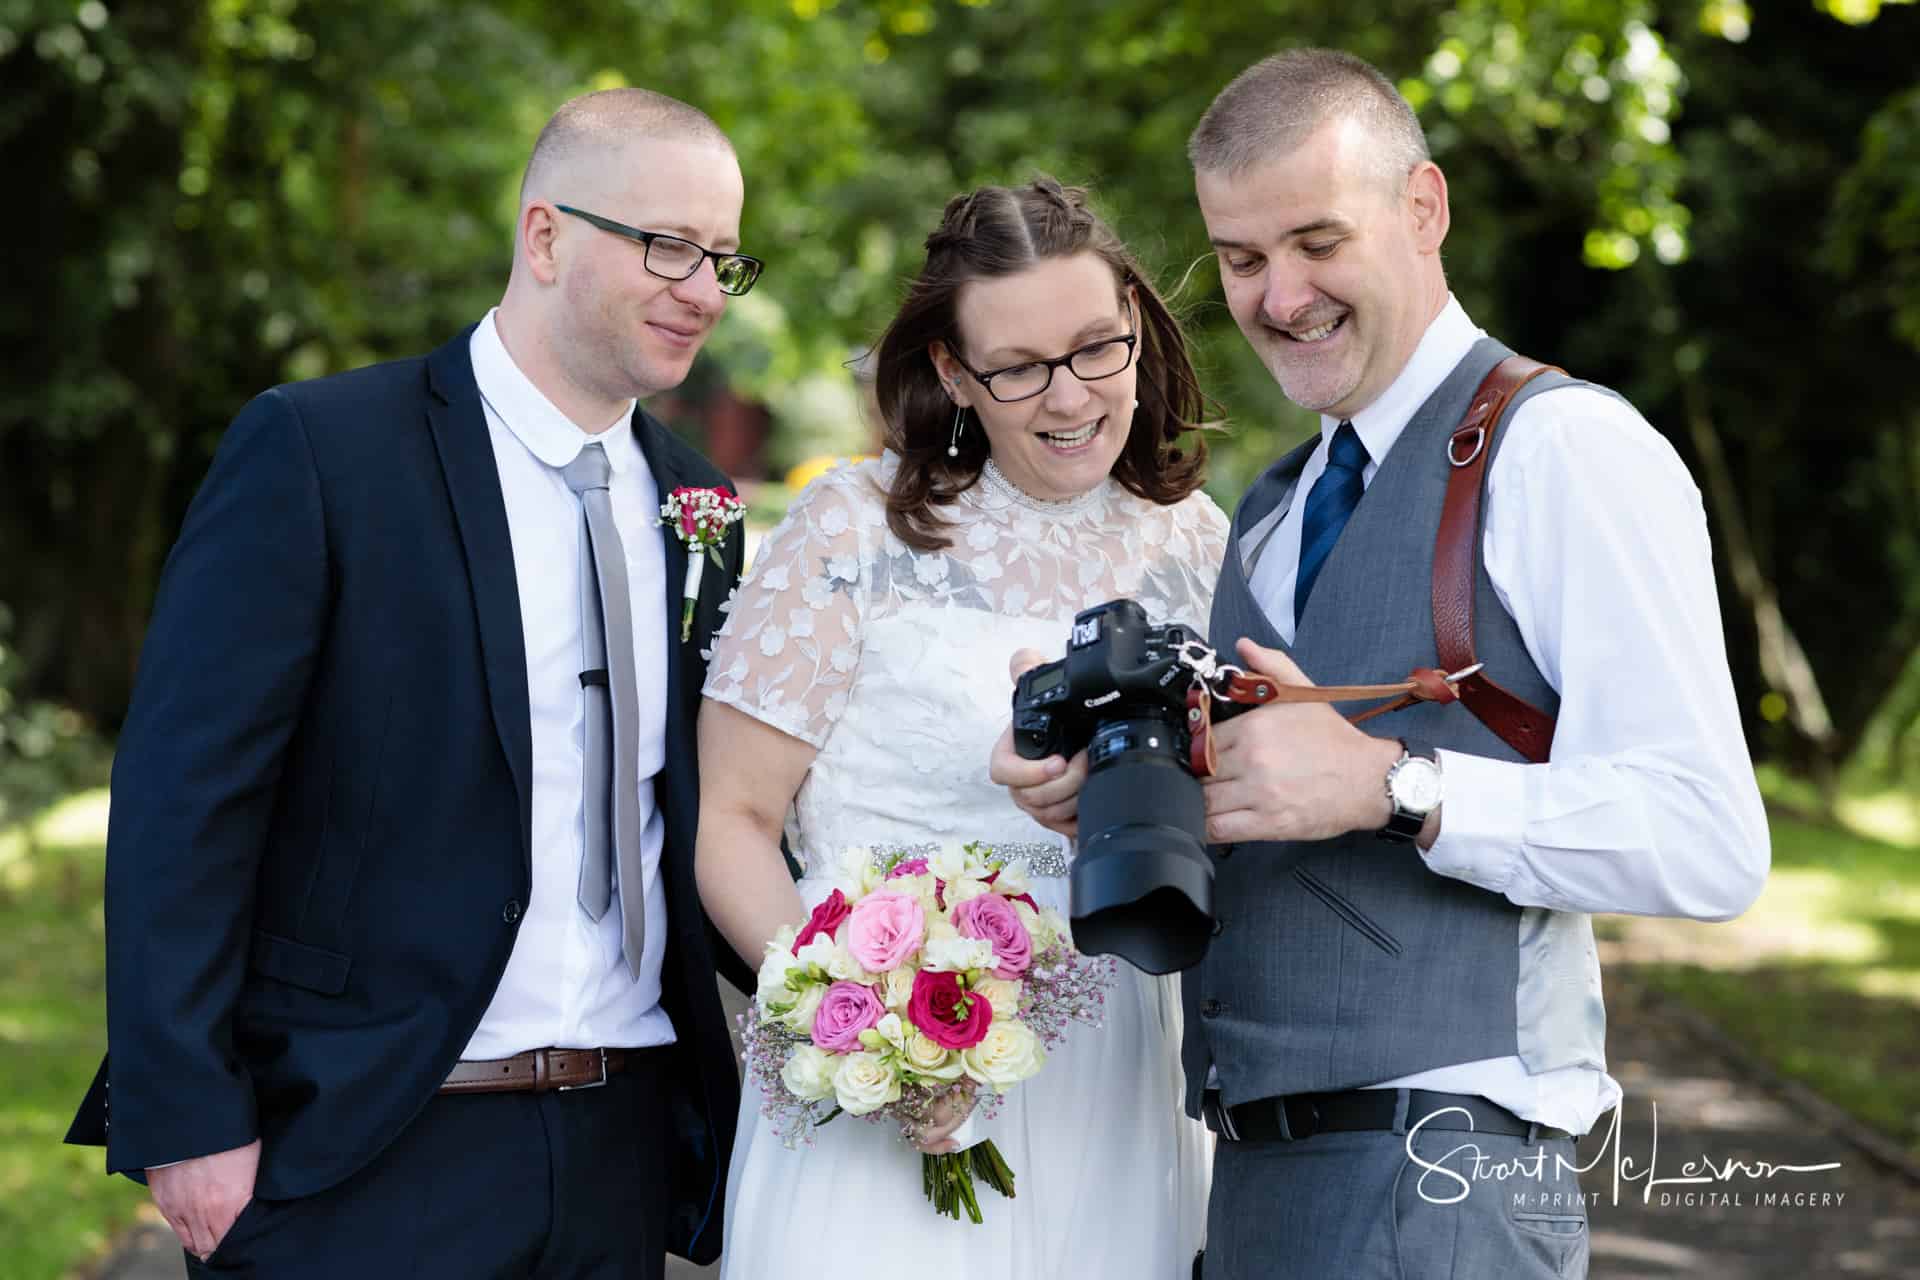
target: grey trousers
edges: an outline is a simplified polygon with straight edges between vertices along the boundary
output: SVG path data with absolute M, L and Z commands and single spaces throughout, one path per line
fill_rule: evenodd
M 1511 1136 L 1424 1128 L 1412 1137 L 1387 1131 L 1326 1133 L 1294 1142 L 1219 1142 L 1216 1152 L 1202 1277 L 1213 1280 L 1585 1280 L 1589 1248 L 1586 1203 L 1575 1174 L 1575 1146 L 1567 1139 L 1534 1142 Z

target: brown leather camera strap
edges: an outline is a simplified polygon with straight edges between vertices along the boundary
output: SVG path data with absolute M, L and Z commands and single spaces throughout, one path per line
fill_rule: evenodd
M 1212 702 L 1217 699 L 1247 705 L 1323 703 L 1393 699 L 1380 706 L 1346 716 L 1353 724 L 1422 700 L 1444 703 L 1458 700 L 1457 685 L 1477 672 L 1471 671 L 1452 676 L 1431 667 L 1412 671 L 1406 680 L 1388 684 L 1331 686 L 1283 684 L 1254 672 L 1231 670 L 1213 687 L 1197 679 L 1188 694 L 1187 711 L 1190 742 L 1189 766 L 1196 777 L 1211 777 L 1216 765 L 1212 735 Z
M 1459 702 L 1528 761 L 1543 764 L 1548 758 L 1555 730 L 1555 718 L 1490 680 L 1474 655 L 1474 587 L 1480 552 L 1480 505 L 1493 438 L 1514 395 L 1537 375 L 1561 370 L 1515 354 L 1498 363 L 1479 386 L 1461 423 L 1449 436 L 1446 448 L 1452 466 L 1435 544 L 1431 584 L 1433 623 L 1441 669 L 1420 668 L 1397 684 L 1329 686 L 1281 684 L 1257 673 L 1228 669 L 1212 687 L 1198 679 L 1188 697 L 1189 763 L 1196 777 L 1211 777 L 1216 764 L 1212 734 L 1212 701 L 1217 698 L 1248 705 L 1385 700 L 1382 705 L 1346 716 L 1354 724 L 1422 701 Z
M 1513 396 L 1535 376 L 1558 369 L 1515 354 L 1497 364 L 1480 385 L 1461 424 L 1451 434 L 1446 445 L 1452 467 L 1435 544 L 1431 584 L 1433 620 L 1438 659 L 1451 672 L 1475 666 L 1474 621 L 1475 578 L 1481 550 L 1481 499 L 1494 435 Z M 1458 698 L 1483 724 L 1533 764 L 1547 761 L 1555 729 L 1555 718 L 1493 682 L 1483 670 L 1477 670 L 1456 684 Z

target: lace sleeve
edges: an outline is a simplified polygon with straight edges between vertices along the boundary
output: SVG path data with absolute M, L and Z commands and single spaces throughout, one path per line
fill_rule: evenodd
M 846 705 L 862 650 L 869 572 L 862 540 L 880 500 L 853 470 L 830 472 L 801 492 L 784 520 L 762 541 L 749 571 L 725 607 L 728 617 L 715 636 L 704 696 L 731 706 L 819 749 Z
M 1224 559 L 1230 530 L 1230 519 L 1209 495 L 1202 491 L 1193 494 L 1180 505 L 1179 512 L 1192 540 L 1191 562 L 1194 593 L 1194 612 L 1204 626 L 1211 614 L 1214 591 Z

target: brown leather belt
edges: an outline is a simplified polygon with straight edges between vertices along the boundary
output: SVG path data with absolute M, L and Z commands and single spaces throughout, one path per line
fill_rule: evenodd
M 496 1060 L 463 1060 L 457 1063 L 437 1092 L 445 1094 L 564 1091 L 598 1087 L 635 1066 L 645 1051 L 611 1048 L 543 1048 Z

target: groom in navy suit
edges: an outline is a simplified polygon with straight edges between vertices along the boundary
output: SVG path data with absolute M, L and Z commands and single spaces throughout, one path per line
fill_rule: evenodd
M 435 353 L 263 393 L 231 425 L 167 563 L 115 769 L 107 877 L 109 1053 L 68 1141 L 106 1144 L 108 1169 L 146 1181 L 197 1274 L 300 1277 L 659 1277 L 667 1250 L 704 1262 L 715 1257 L 738 1092 L 692 872 L 697 795 L 693 732 L 707 640 L 743 557 L 737 526 L 699 593 L 691 639 L 679 627 L 687 552 L 657 513 L 675 487 L 721 485 L 724 477 L 636 404 L 679 384 L 731 295 L 752 286 L 760 263 L 737 252 L 743 183 L 730 142 L 705 114 L 659 94 L 625 88 L 565 104 L 537 141 L 522 188 L 510 281 L 500 307 Z

